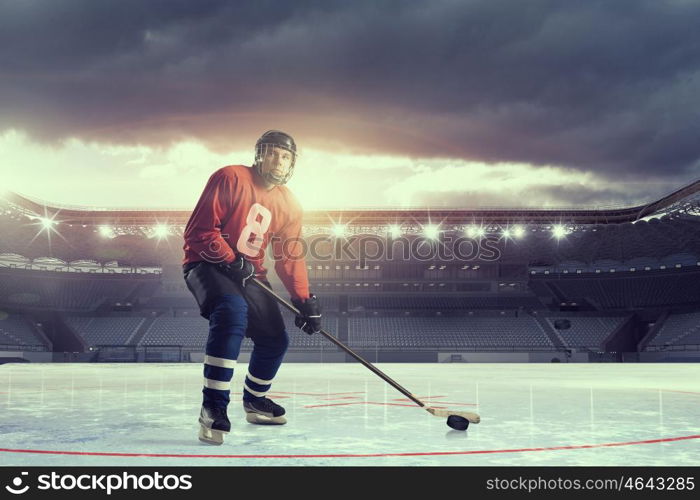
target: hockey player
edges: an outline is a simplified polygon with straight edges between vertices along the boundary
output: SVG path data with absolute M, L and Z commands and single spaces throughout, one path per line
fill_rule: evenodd
M 209 333 L 205 351 L 203 401 L 199 419 L 201 441 L 211 444 L 223 444 L 223 435 L 231 430 L 226 410 L 230 400 L 230 383 L 244 336 L 250 337 L 254 344 L 243 389 L 243 405 L 247 421 L 254 424 L 286 424 L 284 408 L 266 397 L 288 346 L 288 338 L 278 304 L 248 280 L 254 276 L 269 285 L 263 265 L 265 250 L 271 241 L 275 262 L 274 268 L 301 314 L 294 323 L 307 333 L 312 334 L 321 329 L 321 313 L 317 298 L 309 292 L 308 279 L 300 241 L 302 211 L 298 202 L 285 185 L 293 174 L 297 153 L 296 144 L 290 135 L 272 129 L 263 134 L 255 144 L 255 161 L 253 167 L 234 165 L 221 168 L 211 176 L 186 226 L 183 268 L 186 284 L 198 303 L 201 315 L 209 321 Z

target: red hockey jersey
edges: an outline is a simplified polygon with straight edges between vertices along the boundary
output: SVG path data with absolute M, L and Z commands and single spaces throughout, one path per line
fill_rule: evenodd
M 271 240 L 276 272 L 293 298 L 303 300 L 309 297 L 308 277 L 303 252 L 304 246 L 301 242 L 301 228 L 302 210 L 300 204 L 286 186 L 277 186 L 270 190 L 266 189 L 252 168 L 241 165 L 232 165 L 220 169 L 211 176 L 187 224 L 184 234 L 184 264 L 197 261 L 222 262 L 232 262 L 236 253 L 242 254 L 254 265 L 257 277 L 265 278 L 267 271 L 263 264 L 266 249 Z

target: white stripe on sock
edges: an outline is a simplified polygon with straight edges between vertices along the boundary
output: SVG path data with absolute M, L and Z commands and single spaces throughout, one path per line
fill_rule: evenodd
M 204 363 L 205 364 L 212 366 L 220 367 L 225 368 L 235 368 L 236 360 L 233 360 L 206 355 L 205 354 Z
M 245 389 L 250 393 L 257 397 L 263 397 L 268 391 L 259 392 L 252 389 L 246 384 L 244 384 Z
M 204 386 L 207 388 L 219 390 L 230 390 L 231 382 L 227 381 L 228 382 L 204 378 Z
M 269 385 L 272 383 L 273 379 L 267 380 L 261 379 L 251 375 L 249 371 L 246 376 L 251 381 L 261 385 Z

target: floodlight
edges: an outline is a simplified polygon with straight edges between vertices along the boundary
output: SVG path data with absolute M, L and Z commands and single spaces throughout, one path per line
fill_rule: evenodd
M 42 217 L 38 217 L 38 219 L 42 227 L 47 230 L 51 229 L 57 222 L 49 218 Z
M 102 237 L 109 238 L 114 238 L 115 236 L 114 232 L 112 228 L 108 226 L 100 226 L 98 229 L 99 233 Z
M 565 237 L 567 233 L 567 231 L 565 227 L 561 225 L 556 225 L 552 227 L 552 232 L 553 236 L 557 239 L 560 239 Z
M 337 237 L 341 237 L 345 236 L 346 232 L 346 226 L 341 224 L 335 224 L 332 229 L 332 231 L 333 235 Z
M 396 225 L 390 225 L 388 231 L 391 237 L 396 238 L 400 237 L 402 232 L 400 226 Z
M 154 227 L 154 235 L 157 237 L 161 239 L 167 237 L 169 232 L 169 227 L 166 225 L 160 224 Z
M 436 225 L 430 224 L 423 227 L 423 232 L 425 236 L 429 239 L 437 239 L 439 234 L 439 227 Z

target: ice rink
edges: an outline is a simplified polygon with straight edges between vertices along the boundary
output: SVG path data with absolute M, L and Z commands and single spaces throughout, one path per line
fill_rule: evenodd
M 376 365 L 417 396 L 438 407 L 479 412 L 483 420 L 463 432 L 449 429 L 444 419 L 429 415 L 360 364 L 283 364 L 269 395 L 287 409 L 288 425 L 264 427 L 246 423 L 240 401 L 241 388 L 247 365 L 241 363 L 236 368 L 229 414 L 233 428 L 222 447 L 199 443 L 197 418 L 201 400 L 202 366 L 198 364 L 8 364 L 0 366 L 0 465 L 172 465 L 183 466 L 212 465 L 393 465 L 441 466 L 446 465 L 573 465 L 678 466 L 700 464 L 700 364 L 380 364 Z

